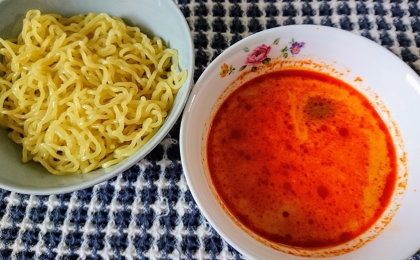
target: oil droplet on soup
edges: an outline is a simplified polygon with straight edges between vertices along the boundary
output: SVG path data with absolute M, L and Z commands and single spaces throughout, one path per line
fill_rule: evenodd
M 396 182 L 396 154 L 392 139 L 385 124 L 365 96 L 342 81 L 321 73 L 299 70 L 287 70 L 265 74 L 242 85 L 227 98 L 217 112 L 213 120 L 207 142 L 207 156 L 209 170 L 214 187 L 229 211 L 243 225 L 256 234 L 273 242 L 297 247 L 312 248 L 334 246 L 349 241 L 368 230 L 380 217 L 390 202 Z

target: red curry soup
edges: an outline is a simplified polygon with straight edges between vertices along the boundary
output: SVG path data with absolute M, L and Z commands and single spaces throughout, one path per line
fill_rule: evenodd
M 207 140 L 207 158 L 210 176 L 216 191 L 229 212 L 244 226 L 252 232 L 272 242 L 297 247 L 314 248 L 335 246 L 351 240 L 369 229 L 383 213 L 391 200 L 397 177 L 396 154 L 392 139 L 386 125 L 365 96 L 344 82 L 325 74 L 302 70 L 284 70 L 266 74 L 244 83 L 226 99 L 215 114 Z

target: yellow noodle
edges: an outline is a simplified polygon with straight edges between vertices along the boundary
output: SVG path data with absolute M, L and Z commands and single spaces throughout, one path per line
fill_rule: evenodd
M 121 161 L 141 148 L 158 130 L 164 122 L 173 104 L 175 95 L 186 80 L 187 71 L 178 71 L 178 51 L 166 48 L 159 37 L 149 38 L 137 28 L 128 26 L 120 19 L 104 14 L 79 15 L 68 18 L 64 18 L 56 14 L 43 14 L 38 10 L 29 10 L 26 15 L 21 32 L 16 39 L 5 40 L 0 38 L 0 125 L 11 130 L 9 137 L 23 146 L 22 153 L 23 163 L 32 160 L 39 162 L 51 173 L 57 174 L 89 172 L 99 167 L 108 167 Z

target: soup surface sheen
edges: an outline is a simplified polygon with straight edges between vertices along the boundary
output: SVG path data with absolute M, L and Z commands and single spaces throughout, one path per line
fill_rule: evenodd
M 207 142 L 207 158 L 210 176 L 217 193 L 231 214 L 244 226 L 257 235 L 275 243 L 306 248 L 316 248 L 338 245 L 351 240 L 369 229 L 385 210 L 391 199 L 395 185 L 397 172 L 395 147 L 387 127 L 366 97 L 347 84 L 326 74 L 301 70 L 285 70 L 265 74 L 245 83 L 231 94 L 219 108 L 213 120 Z

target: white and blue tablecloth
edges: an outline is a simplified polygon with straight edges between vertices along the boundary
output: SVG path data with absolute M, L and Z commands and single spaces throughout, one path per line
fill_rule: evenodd
M 116 177 L 88 189 L 66 194 L 47 196 L 24 195 L 0 189 L 0 259 L 244 259 L 244 257 L 222 239 L 201 214 L 188 188 L 180 159 L 179 141 L 180 119 L 166 137 L 147 157 Z M 232 44 L 249 35 L 269 28 L 294 24 L 313 24 L 330 26 L 343 29 L 368 38 L 389 49 L 420 74 L 420 5 L 418 0 L 230 0 L 177 0 L 176 3 L 184 15 L 190 27 L 195 47 L 195 82 L 210 62 Z M 410 260 L 420 260 L 420 253 L 416 253 Z M 420 240 L 407 242 L 420 244 Z

